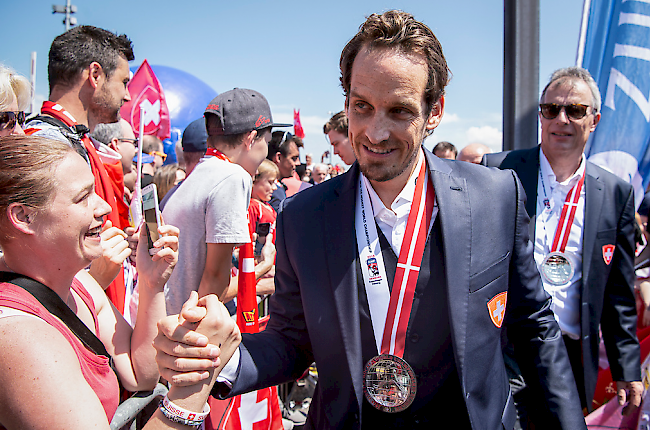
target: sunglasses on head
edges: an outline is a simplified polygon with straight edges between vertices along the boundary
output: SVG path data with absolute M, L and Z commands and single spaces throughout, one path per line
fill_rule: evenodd
M 23 111 L 17 112 L 7 111 L 9 112 L 0 112 L 0 129 L 7 129 L 11 130 L 15 128 L 17 122 L 22 128 L 25 124 L 26 116 Z
M 590 106 L 582 104 L 577 104 L 561 105 L 553 103 L 545 103 L 539 105 L 540 111 L 542 115 L 545 119 L 551 120 L 557 117 L 560 113 L 563 108 L 566 114 L 569 119 L 575 120 L 579 120 L 586 116 L 588 107 Z

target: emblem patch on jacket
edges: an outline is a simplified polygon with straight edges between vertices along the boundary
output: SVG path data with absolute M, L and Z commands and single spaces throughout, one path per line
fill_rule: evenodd
M 607 266 L 610 264 L 613 258 L 615 247 L 615 245 L 604 245 L 602 248 L 603 258 Z
M 507 298 L 507 292 L 501 292 L 492 298 L 487 304 L 489 315 L 492 321 L 497 328 L 501 328 L 505 314 Z

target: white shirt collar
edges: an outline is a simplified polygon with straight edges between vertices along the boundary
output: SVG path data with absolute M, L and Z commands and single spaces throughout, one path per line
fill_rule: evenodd
M 586 166 L 586 158 L 583 152 L 580 164 L 575 173 L 562 183 L 558 183 L 555 173 L 554 173 L 550 164 L 540 146 L 540 171 L 546 185 L 551 189 L 547 191 L 548 193 L 558 185 L 573 187 L 584 173 Z

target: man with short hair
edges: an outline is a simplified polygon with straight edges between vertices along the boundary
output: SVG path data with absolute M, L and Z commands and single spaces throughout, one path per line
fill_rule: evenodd
M 265 97 L 257 91 L 236 88 L 219 95 L 210 102 L 205 111 L 205 121 L 208 138 L 206 154 L 170 198 L 163 211 L 165 222 L 177 226 L 183 232 L 179 240 L 179 261 L 165 288 L 168 314 L 178 313 L 192 291 L 197 291 L 200 297 L 215 293 L 224 303 L 234 296 L 229 288 L 233 247 L 250 242 L 250 235 L 247 216 L 252 184 L 252 177 L 266 155 L 272 127 L 285 127 L 290 125 L 273 123 L 269 105 Z M 270 261 L 267 270 L 273 265 Z
M 103 123 L 97 125 L 91 134 L 91 137 L 106 145 L 120 154 L 120 162 L 122 169 L 122 173 L 126 174 L 131 172 L 133 167 L 133 159 L 137 151 L 138 141 L 129 122 L 122 118 L 118 122 L 112 123 Z
M 456 158 L 457 160 L 471 163 L 476 164 L 480 164 L 484 154 L 492 153 L 492 150 L 487 146 L 483 144 L 479 143 L 470 143 L 461 150 Z
M 92 138 L 106 146 L 108 150 L 117 152 L 120 157 L 120 161 L 110 162 L 104 160 L 104 166 L 113 183 L 120 219 L 120 225 L 129 226 L 129 204 L 124 200 L 125 193 L 124 176 L 132 171 L 133 167 L 133 159 L 135 155 L 138 142 L 128 121 L 120 118 L 119 122 L 103 124 L 103 123 L 97 125 L 91 134 Z M 100 154 L 105 153 L 100 148 Z
M 322 183 L 327 178 L 328 174 L 328 166 L 322 163 L 318 163 L 316 164 L 315 164 L 312 172 L 312 176 L 313 184 L 316 185 Z
M 287 198 L 287 187 L 281 180 L 293 177 L 296 167 L 300 165 L 299 154 L 299 146 L 302 146 L 302 140 L 288 132 L 277 131 L 272 134 L 271 142 L 269 142 L 267 158 L 275 163 L 279 167 L 280 175 L 276 184 L 277 188 L 273 192 L 272 197 L 269 203 L 277 213 L 281 204 Z
M 515 170 L 528 196 L 526 208 L 530 217 L 535 259 L 545 288 L 552 297 L 552 309 L 562 331 L 583 407 L 591 409 L 598 375 L 600 333 L 601 329 L 613 379 L 616 383 L 619 402 L 630 402 L 625 412 L 629 412 L 639 405 L 642 392 L 639 344 L 636 335 L 636 311 L 634 290 L 634 196 L 632 186 L 585 159 L 584 149 L 590 134 L 595 130 L 601 116 L 600 109 L 601 99 L 598 87 L 588 71 L 577 66 L 557 70 L 544 89 L 540 101 L 541 145 L 534 148 L 488 155 L 484 159 L 484 165 Z M 529 413 L 535 423 L 536 399 L 527 397 L 526 389 L 517 395 L 520 414 Z M 510 377 L 518 376 L 514 365 Z
M 339 156 L 346 165 L 350 165 L 355 162 L 356 158 L 348 137 L 348 119 L 345 111 L 341 111 L 332 116 L 328 122 L 323 126 L 323 131 L 327 136 L 330 143 L 334 149 L 334 153 Z
M 458 154 L 457 148 L 451 143 L 446 141 L 440 141 L 433 149 L 432 153 L 440 158 L 450 159 L 455 160 Z
M 134 59 L 132 44 L 126 35 L 117 35 L 109 31 L 91 26 L 78 26 L 56 37 L 53 42 L 49 51 L 48 74 L 50 89 L 49 99 L 43 103 L 41 114 L 33 119 L 27 124 L 25 133 L 67 141 L 86 159 L 95 177 L 95 192 L 112 207 L 112 211 L 106 217 L 114 227 L 124 229 L 128 225 L 122 225 L 119 216 L 118 204 L 111 180 L 88 134 L 97 124 L 117 122 L 120 118 L 120 109 L 123 103 L 131 99 L 126 86 L 130 78 L 128 62 Z M 120 311 L 124 311 L 124 291 L 123 272 L 121 271 L 106 291 L 108 296 Z
M 512 429 L 515 416 L 501 350 L 502 325 L 516 342 L 517 351 L 527 364 L 525 372 L 546 395 L 539 408 L 548 411 L 553 428 L 586 429 L 569 363 L 550 305 L 550 299 L 541 286 L 528 237 L 528 218 L 523 207 L 525 196 L 515 174 L 437 158 L 423 147 L 423 140 L 441 123 L 449 71 L 439 41 L 427 26 L 401 10 L 370 15 L 343 51 L 340 62 L 350 140 L 357 161 L 348 172 L 286 200 L 278 217 L 276 291 L 271 300 L 271 316 L 264 332 L 244 335 L 238 354 L 219 375 L 233 384 L 216 384 L 213 395 L 236 394 L 298 378 L 313 361 L 317 362 L 319 378 L 305 427 L 319 429 L 435 428 L 447 416 L 458 429 Z M 165 343 L 165 352 L 183 353 L 177 316 L 161 321 L 161 330 L 176 340 Z M 176 360 L 166 360 L 162 369 L 175 367 Z

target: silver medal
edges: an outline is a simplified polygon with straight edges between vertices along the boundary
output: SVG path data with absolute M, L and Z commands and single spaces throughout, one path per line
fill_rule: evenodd
M 363 380 L 364 386 L 364 393 L 366 398 L 372 406 L 382 411 L 392 413 L 399 412 L 409 407 L 413 401 L 415 397 L 417 389 L 417 382 L 414 371 L 408 363 L 403 359 L 397 356 L 389 354 L 383 354 L 370 359 L 365 367 Z
M 569 258 L 564 253 L 558 252 L 552 252 L 546 256 L 540 267 L 540 272 L 544 279 L 549 283 L 556 286 L 563 285 L 570 281 L 574 273 L 574 268 Z

